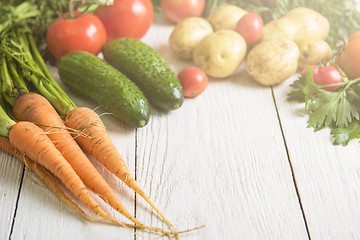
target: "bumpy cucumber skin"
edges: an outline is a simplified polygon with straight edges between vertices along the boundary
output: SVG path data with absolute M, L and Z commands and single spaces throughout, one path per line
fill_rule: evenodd
M 112 113 L 125 123 L 133 127 L 143 127 L 148 123 L 150 114 L 150 109 L 148 101 L 141 90 L 130 80 L 126 76 L 104 61 L 97 57 L 86 52 L 72 52 L 61 58 L 58 68 L 60 79 L 73 90 L 88 97 L 105 108 L 108 111 Z
M 135 82 L 144 93 L 151 104 L 163 110 L 173 110 L 179 108 L 182 104 L 184 100 L 183 91 L 180 83 L 177 77 L 168 64 L 158 52 L 140 40 L 128 38 L 121 38 L 107 42 L 103 48 L 103 54 L 106 61 L 126 75 L 127 75 L 129 79 Z

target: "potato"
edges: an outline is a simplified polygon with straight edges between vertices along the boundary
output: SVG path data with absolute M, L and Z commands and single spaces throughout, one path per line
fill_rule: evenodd
M 242 62 L 245 56 L 247 50 L 247 46 L 245 41 L 241 35 L 234 31 L 226 29 L 220 30 L 213 33 L 204 38 L 195 48 L 193 53 L 193 57 L 194 63 L 200 67 L 204 72 L 210 76 L 217 78 L 224 78 L 229 76 L 233 74 L 238 68 Z
M 199 17 L 190 17 L 178 23 L 173 30 L 169 38 L 169 44 L 171 49 L 180 57 L 186 59 L 191 59 L 193 55 L 193 51 L 196 45 L 205 37 L 213 32 L 213 29 L 209 22 L 203 18 Z
M 323 16 L 319 13 L 311 9 L 303 7 L 299 7 L 289 11 L 284 17 L 288 19 L 293 22 L 298 24 L 298 30 L 293 39 L 297 42 L 303 39 L 326 39 L 330 31 L 330 24 L 328 20 Z
M 328 20 L 323 16 L 319 13 L 311 9 L 303 7 L 299 7 L 291 10 L 282 17 L 278 19 L 273 20 L 266 24 L 263 29 L 262 40 L 265 40 L 277 38 L 285 38 L 293 40 L 298 42 L 304 39 L 320 39 L 324 40 L 328 36 L 330 29 L 330 25 Z
M 330 60 L 332 56 L 332 50 L 328 43 L 327 42 L 323 40 L 310 39 L 308 40 L 303 40 L 297 43 L 298 46 L 300 51 L 299 62 L 299 66 L 297 67 L 301 70 L 305 67 L 312 65 L 318 65 L 322 63 L 324 63 Z
M 213 27 L 214 31 L 217 31 L 223 29 L 227 29 L 234 30 L 235 32 L 236 25 L 240 18 L 245 15 L 247 11 L 241 8 L 234 5 L 222 5 L 217 8 L 212 12 L 208 15 L 208 20 Z
M 295 42 L 287 39 L 276 39 L 266 40 L 261 42 L 252 49 L 249 53 L 247 57 L 246 66 L 246 70 L 249 75 L 255 80 L 261 84 L 269 86 L 278 84 L 289 78 L 291 76 L 297 71 L 299 54 L 300 54 L 298 47 Z

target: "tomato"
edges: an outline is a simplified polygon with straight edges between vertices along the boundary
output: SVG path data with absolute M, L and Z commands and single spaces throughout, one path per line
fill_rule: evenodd
M 336 58 L 336 62 L 339 66 L 346 74 L 349 79 L 354 79 L 360 77 L 360 67 L 356 64 L 360 62 L 360 32 L 357 32 L 348 37 L 348 42 L 345 47 L 343 52 Z
M 200 17 L 205 7 L 205 0 L 161 0 L 161 7 L 164 14 L 167 18 L 176 23 L 177 23 L 187 18 L 192 17 Z
M 119 38 L 126 37 L 140 39 L 147 33 L 151 26 L 153 22 L 153 14 L 154 16 L 153 6 L 151 0 L 114 0 L 114 4 L 107 6 L 99 6 L 94 12 L 95 15 L 98 16 L 103 23 L 107 31 L 108 36 L 108 40 L 111 40 Z
M 86 51 L 95 55 L 99 54 L 103 46 L 106 42 L 106 31 L 104 26 L 97 16 L 85 13 L 80 16 L 73 18 L 74 19 L 60 17 L 53 22 L 49 27 L 47 31 L 46 38 L 47 44 L 50 51 L 58 60 L 63 56 L 69 52 L 74 51 Z M 75 12 L 74 15 L 76 16 L 81 12 Z
M 189 67 L 182 70 L 178 73 L 178 77 L 182 86 L 183 90 L 184 96 L 189 98 L 193 98 L 199 95 L 206 89 L 208 82 L 208 78 L 206 74 L 199 68 L 195 67 Z
M 311 67 L 313 72 L 312 75 L 313 79 L 315 76 L 316 75 L 318 75 L 320 67 L 319 69 L 319 66 L 313 65 L 310 66 L 306 67 L 300 72 L 303 74 L 310 76 L 308 69 L 308 67 Z
M 314 75 L 313 78 L 314 82 L 319 85 L 325 85 L 341 83 L 343 82 L 343 77 L 339 70 L 334 66 L 333 65 L 330 65 L 320 68 L 318 74 Z M 334 91 L 339 87 L 337 86 L 333 86 L 329 87 L 323 87 L 322 89 L 326 90 L 327 91 Z
M 260 39 L 262 35 L 263 23 L 262 17 L 258 14 L 256 13 L 250 12 L 241 17 L 240 19 L 237 23 L 236 28 L 235 30 L 241 35 L 242 35 L 245 40 L 248 44 L 256 42 Z

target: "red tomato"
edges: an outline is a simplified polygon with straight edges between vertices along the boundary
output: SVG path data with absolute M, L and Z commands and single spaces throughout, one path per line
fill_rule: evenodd
M 151 0 L 114 0 L 114 4 L 107 6 L 100 6 L 95 10 L 94 14 L 98 16 L 103 23 L 107 31 L 108 36 L 108 40 L 111 40 L 123 37 L 128 37 L 138 39 L 140 39 L 147 33 L 153 22 L 153 14 L 154 16 L 153 6 Z
M 58 59 L 59 59 L 63 56 L 69 52 L 74 51 L 86 51 L 95 55 L 99 54 L 103 46 L 106 42 L 106 31 L 104 26 L 97 16 L 85 13 L 80 16 L 72 19 L 67 19 L 60 17 L 51 24 L 48 28 L 46 38 L 48 47 L 51 53 Z M 76 16 L 81 12 L 76 12 L 75 15 Z
M 263 23 L 262 17 L 258 14 L 256 13 L 250 12 L 241 17 L 236 26 L 236 30 L 239 34 L 243 36 L 243 37 L 247 43 L 253 43 L 257 41 L 261 38 L 262 35 Z
M 318 74 L 314 75 L 313 78 L 314 82 L 319 85 L 328 85 L 332 84 L 341 83 L 343 82 L 343 77 L 339 70 L 334 66 L 330 65 L 320 68 Z M 326 90 L 327 91 L 334 91 L 339 87 L 337 86 L 333 86 L 329 87 L 323 87 L 322 89 Z
M 313 79 L 315 75 L 318 75 L 320 67 L 319 69 L 319 67 L 315 65 L 310 65 L 312 66 L 305 67 L 302 71 L 301 73 L 309 76 L 308 67 L 311 67 L 313 71 L 312 75 Z
M 189 67 L 184 69 L 178 73 L 178 77 L 182 86 L 183 90 L 184 96 L 189 98 L 193 98 L 197 96 L 203 92 L 206 88 L 208 83 L 208 78 L 206 74 L 199 68 L 195 67 Z
M 205 6 L 205 0 L 161 0 L 161 7 L 164 14 L 167 18 L 176 23 L 177 23 L 189 17 L 197 17 L 201 16 Z

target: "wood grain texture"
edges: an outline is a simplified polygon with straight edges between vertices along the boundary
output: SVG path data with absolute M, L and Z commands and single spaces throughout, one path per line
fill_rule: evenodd
M 137 143 L 137 172 L 138 180 L 158 206 L 180 231 L 206 224 L 204 229 L 184 235 L 182 239 L 207 239 L 211 240 L 228 239 L 308 239 L 293 181 L 270 88 L 259 87 L 240 70 L 229 79 L 217 80 L 211 79 L 205 93 L 195 99 L 186 99 L 183 107 L 172 112 L 164 113 L 153 111 L 148 127 L 138 130 Z M 175 59 L 177 68 L 190 64 L 175 58 L 166 44 L 172 27 L 160 26 L 158 34 L 155 29 L 148 37 L 152 40 L 153 45 L 170 63 Z M 147 218 L 149 224 L 162 224 L 157 217 Z M 137 213 L 144 211 L 143 202 L 139 200 Z
M 15 158 L 4 152 L 5 151 L 0 150 L 0 227 L 0 239 L 7 239 L 10 235 L 11 228 L 15 212 L 18 194 L 21 182 L 21 178 L 23 173 L 23 164 Z
M 304 113 L 304 104 L 290 103 L 286 101 L 286 95 L 290 90 L 289 84 L 297 77 L 295 76 L 273 90 L 278 105 L 279 113 L 289 151 L 290 157 L 304 210 L 310 234 L 312 240 L 323 239 L 360 239 L 360 204 L 359 200 L 360 186 L 360 163 L 359 159 L 360 151 L 358 140 L 355 140 L 345 147 L 332 145 L 332 141 L 329 129 L 326 129 L 316 132 L 311 129 L 306 127 L 308 118 Z

